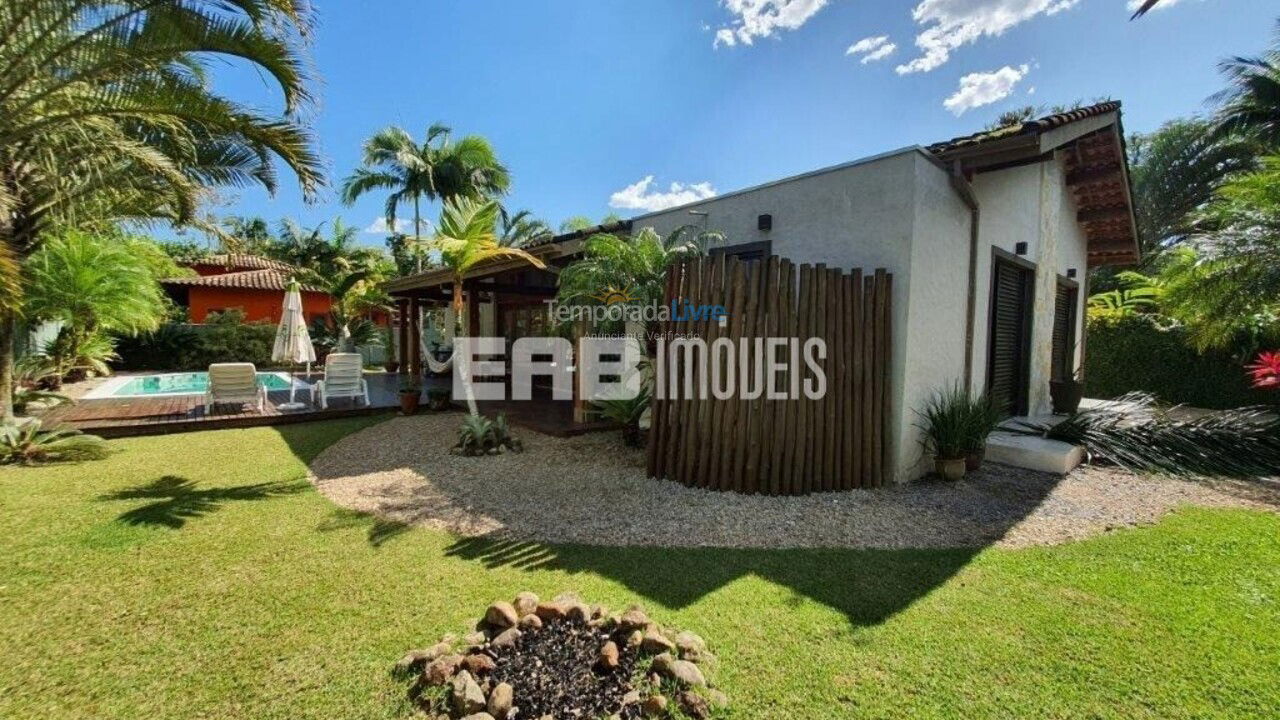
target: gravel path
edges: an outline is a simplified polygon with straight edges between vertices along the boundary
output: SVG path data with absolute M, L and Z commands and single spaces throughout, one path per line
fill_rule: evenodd
M 1280 510 L 1280 483 L 1195 482 L 1139 476 L 1107 468 L 1085 467 L 1064 478 L 993 465 L 959 483 L 924 482 L 890 488 L 796 497 L 746 496 L 693 489 L 645 477 L 643 453 L 623 447 L 616 433 L 596 433 L 564 440 L 517 428 L 526 452 L 471 459 L 448 454 L 462 416 L 454 413 L 394 419 L 345 437 L 318 456 L 310 467 L 318 490 L 340 506 L 410 525 L 447 530 L 460 535 L 599 545 L 877 548 L 1003 546 L 1014 547 L 1061 543 L 1121 527 L 1153 523 L 1174 508 L 1186 504 Z

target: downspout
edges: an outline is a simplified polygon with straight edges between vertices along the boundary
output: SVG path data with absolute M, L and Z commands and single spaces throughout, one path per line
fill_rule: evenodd
M 973 354 L 975 329 L 977 264 L 978 258 L 980 213 L 978 201 L 969 182 L 965 177 L 962 162 L 957 160 L 951 163 L 951 171 L 949 178 L 952 187 L 970 210 L 971 216 L 968 280 L 966 307 L 964 372 L 964 388 L 970 391 L 973 387 Z

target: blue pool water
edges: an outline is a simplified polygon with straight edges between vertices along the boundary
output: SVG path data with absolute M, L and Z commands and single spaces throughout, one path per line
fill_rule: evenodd
M 208 372 L 193 372 L 191 373 L 176 373 L 135 377 L 130 379 L 112 392 L 112 396 L 140 396 L 190 394 L 204 393 L 208 387 Z M 290 382 L 287 378 L 275 373 L 265 373 L 261 372 L 256 375 L 259 385 L 271 390 L 289 390 Z

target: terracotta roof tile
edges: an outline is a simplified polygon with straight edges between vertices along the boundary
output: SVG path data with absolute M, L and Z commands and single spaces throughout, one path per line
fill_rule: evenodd
M 162 284 L 175 286 L 233 288 L 255 290 L 285 291 L 293 273 L 275 269 L 260 269 L 205 276 L 199 276 L 163 279 Z M 300 289 L 311 292 L 324 292 L 323 290 L 304 284 Z
M 976 133 L 933 144 L 927 147 L 931 153 L 940 154 L 963 147 L 971 146 L 1020 135 L 1039 134 L 1073 122 L 1117 111 L 1122 107 L 1120 101 L 1109 101 L 1058 113 L 1052 114 L 1016 125 L 1012 125 Z
M 222 253 L 208 256 L 190 264 L 222 267 L 246 270 L 261 270 L 270 269 L 286 271 L 296 271 L 295 267 L 287 263 L 252 254 L 240 253 Z

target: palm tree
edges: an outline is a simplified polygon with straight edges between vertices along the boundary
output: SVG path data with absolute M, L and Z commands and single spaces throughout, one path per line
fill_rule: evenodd
M 544 221 L 534 218 L 530 210 L 521 210 L 513 214 L 508 212 L 505 208 L 500 207 L 501 225 L 501 232 L 499 236 L 499 244 L 508 247 L 522 247 L 531 242 L 551 237 L 554 233 Z
M 1137 7 L 1133 15 L 1131 16 L 1131 20 L 1143 16 L 1161 1 L 1159 0 L 1144 0 L 1141 5 Z
M 1254 168 L 1257 151 L 1255 144 L 1232 135 L 1225 136 L 1213 133 L 1211 124 L 1202 119 L 1173 120 L 1152 133 L 1131 136 L 1128 143 L 1135 209 L 1139 227 L 1144 265 L 1151 265 L 1166 248 L 1189 235 L 1195 223 L 1194 213 L 1211 200 L 1220 186 L 1231 177 Z
M 167 219 L 177 223 L 195 223 L 195 210 L 207 187 L 260 185 L 274 191 L 277 181 L 273 162 L 282 161 L 296 173 L 308 200 L 324 180 L 308 132 L 292 118 L 310 102 L 302 52 L 311 23 L 307 4 L 301 0 L 190 0 L 181 3 L 150 0 L 5 0 L 0 11 L 0 175 L 0 255 L 20 260 L 37 249 L 42 235 L 58 224 L 101 223 L 119 219 Z M 258 69 L 282 90 L 285 118 L 268 117 L 212 92 L 206 76 L 210 57 L 234 58 Z M 11 419 L 14 312 L 11 304 L 0 318 L 0 414 Z
M 26 315 L 34 319 L 63 322 L 65 337 L 63 353 L 67 358 L 80 358 L 81 348 L 108 331 L 131 334 L 157 329 L 165 316 L 166 303 L 148 258 L 130 243 L 109 237 L 100 237 L 77 231 L 69 231 L 47 238 L 26 263 Z
M 1273 151 L 1280 148 L 1280 37 L 1275 45 L 1260 57 L 1236 57 L 1223 62 L 1219 67 L 1229 80 L 1229 87 L 1215 97 L 1222 103 L 1218 115 L 1220 128 L 1226 132 L 1237 132 L 1255 137 Z
M 663 239 L 651 228 L 645 228 L 632 237 L 601 233 L 591 236 L 583 243 L 583 258 L 567 267 L 560 273 L 558 297 L 561 303 L 588 303 L 610 288 L 626 292 L 637 301 L 647 304 L 660 303 L 667 269 L 674 264 L 704 253 L 709 245 L 724 239 L 719 233 L 706 231 L 686 224 Z
M 439 123 L 430 126 L 422 143 L 418 144 L 406 130 L 393 126 L 378 132 L 365 142 L 363 150 L 363 167 L 356 169 L 342 184 L 342 201 L 349 205 L 365 194 L 374 190 L 389 190 L 385 208 L 385 219 L 389 231 L 395 232 L 398 207 L 405 202 L 412 202 L 414 215 L 412 236 L 421 237 L 423 233 L 420 204 L 423 197 L 430 201 L 466 197 L 476 199 L 505 193 L 510 185 L 509 173 L 499 162 L 491 144 L 481 136 L 469 134 L 456 143 L 450 140 L 451 129 Z M 422 260 L 420 253 L 417 261 L 420 272 Z
M 492 200 L 477 200 L 466 197 L 455 197 L 445 203 L 437 227 L 437 231 L 430 243 L 431 247 L 439 251 L 442 264 L 452 273 L 452 306 L 456 316 L 461 318 L 464 307 L 463 283 L 470 272 L 485 263 L 505 259 L 522 259 L 537 268 L 544 269 L 545 263 L 521 248 L 500 245 L 496 229 L 499 213 L 499 204 Z M 479 415 L 471 390 L 469 378 L 464 359 L 461 369 L 469 409 L 472 415 Z
M 334 220 L 327 236 L 324 231 L 326 223 L 322 223 L 312 228 L 304 228 L 295 221 L 287 218 L 281 221 L 278 239 L 268 246 L 267 253 L 270 257 L 310 271 L 321 277 L 328 278 L 370 265 L 379 254 L 375 249 L 358 246 L 358 228 L 348 225 L 339 217 Z

